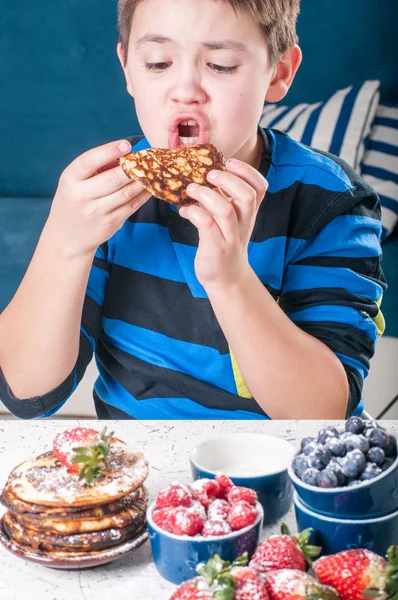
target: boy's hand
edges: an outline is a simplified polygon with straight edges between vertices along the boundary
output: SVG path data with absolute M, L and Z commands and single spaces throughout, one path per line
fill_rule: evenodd
M 115 232 L 120 229 L 127 218 L 152 196 L 138 182 L 131 182 L 116 161 L 131 150 L 131 144 L 127 140 L 110 143 L 90 150 L 75 159 L 62 173 L 46 226 L 46 230 L 51 232 L 64 244 L 71 255 L 86 255 L 94 254 L 98 246 L 110 239 Z
M 246 163 L 233 159 L 228 161 L 226 171 L 211 171 L 208 175 L 208 181 L 222 190 L 230 197 L 230 201 L 218 191 L 209 187 L 192 184 L 187 188 L 189 196 L 198 201 L 200 205 L 183 206 L 178 213 L 188 219 L 199 229 L 199 245 L 195 260 L 195 269 L 197 277 L 206 290 L 227 288 L 244 278 L 250 268 L 248 260 L 248 245 L 259 207 L 265 195 L 268 185 L 263 176 L 255 169 Z

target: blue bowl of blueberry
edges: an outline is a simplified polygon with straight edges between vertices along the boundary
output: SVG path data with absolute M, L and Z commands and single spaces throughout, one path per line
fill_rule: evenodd
M 289 465 L 288 472 L 301 503 L 309 509 L 321 515 L 343 519 L 371 519 L 385 516 L 398 511 L 398 473 L 397 440 L 376 422 L 364 420 L 358 417 L 353 417 L 346 421 L 343 431 L 331 426 L 324 427 L 315 438 L 304 438 L 301 443 L 300 450 Z

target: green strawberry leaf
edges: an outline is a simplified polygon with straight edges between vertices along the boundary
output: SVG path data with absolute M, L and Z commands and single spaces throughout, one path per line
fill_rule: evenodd
M 248 552 L 246 552 L 233 561 L 232 566 L 246 566 L 248 563 Z
M 282 523 L 281 526 L 281 531 L 282 535 L 291 535 L 291 533 L 288 527 L 285 523 Z
M 218 590 L 213 593 L 213 597 L 217 600 L 233 600 L 234 596 L 234 589 L 232 588 L 226 588 L 222 590 Z
M 304 545 L 306 546 L 302 546 L 302 548 L 303 552 L 311 558 L 316 558 L 320 553 L 322 549 L 322 547 L 309 545 Z
M 312 533 L 314 532 L 313 528 L 307 528 L 300 533 L 296 536 L 295 536 L 301 547 L 307 545 Z

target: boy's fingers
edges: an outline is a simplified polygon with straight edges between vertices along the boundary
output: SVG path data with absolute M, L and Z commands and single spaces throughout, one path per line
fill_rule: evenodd
M 180 210 L 182 217 L 188 219 L 198 230 L 200 240 L 210 248 L 213 247 L 214 252 L 220 248 L 220 242 L 225 242 L 225 239 L 221 230 L 218 224 L 212 215 L 203 207 L 195 205 L 187 206 Z
M 99 198 L 103 198 L 115 192 L 128 185 L 131 181 L 118 164 L 116 167 L 103 171 L 87 180 L 81 183 L 84 195 L 86 197 L 92 199 Z M 137 192 L 143 189 L 141 185 L 137 183 Z
M 227 161 L 227 171 L 235 175 L 239 178 L 244 181 L 256 191 L 257 199 L 257 205 L 259 206 L 268 188 L 268 183 L 258 170 L 257 170 L 250 165 L 242 161 L 235 159 Z
M 115 204 L 116 208 L 111 211 L 111 216 L 116 219 L 126 220 L 130 216 L 136 212 L 151 196 L 151 194 L 145 190 L 144 190 L 136 195 L 135 195 L 126 202 L 122 204 Z
M 188 187 L 188 192 L 191 197 L 199 201 L 202 206 L 212 215 L 219 227 L 225 239 L 229 243 L 233 243 L 239 234 L 238 229 L 238 217 L 233 203 L 225 198 L 218 192 L 205 186 L 198 186 Z
M 118 142 L 112 142 L 90 150 L 78 157 L 67 167 L 66 172 L 76 180 L 81 181 L 89 178 L 95 174 L 100 169 L 116 160 L 126 154 L 131 150 L 131 144 L 126 140 L 122 140 Z
M 121 189 L 105 197 L 95 200 L 98 204 L 99 211 L 103 214 L 108 214 L 129 203 L 135 204 L 136 198 L 143 203 L 151 197 L 151 193 L 146 190 L 137 182 L 129 183 Z M 131 213 L 134 212 L 132 208 Z

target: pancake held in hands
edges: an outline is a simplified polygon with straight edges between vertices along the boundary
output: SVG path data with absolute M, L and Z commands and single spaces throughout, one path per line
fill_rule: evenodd
M 206 144 L 167 149 L 149 149 L 134 153 L 130 153 L 119 159 L 119 163 L 129 178 L 138 182 L 156 197 L 172 204 L 179 206 L 195 202 L 188 195 L 186 191 L 187 186 L 192 183 L 213 187 L 207 180 L 207 175 L 212 169 L 225 170 L 225 160 L 222 154 L 211 144 Z
M 134 451 L 120 439 L 87 428 L 76 428 L 58 434 L 53 443 L 53 450 L 22 463 L 11 472 L 0 499 L 8 511 L 3 518 L 3 528 L 14 545 L 23 550 L 55 558 L 61 553 L 69 557 L 95 555 L 135 539 L 145 528 L 148 493 L 143 484 L 148 474 L 147 462 L 141 453 Z

